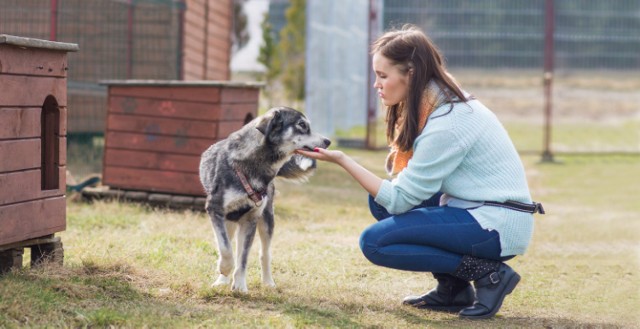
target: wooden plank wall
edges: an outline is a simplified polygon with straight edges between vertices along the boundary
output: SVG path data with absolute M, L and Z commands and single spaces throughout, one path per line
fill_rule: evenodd
M 259 92 L 258 88 L 248 87 L 150 86 L 109 86 L 109 105 L 103 169 L 103 183 L 113 188 L 159 192 L 174 194 L 203 196 L 204 192 L 199 181 L 198 170 L 201 153 L 213 143 L 228 136 L 232 132 L 242 127 L 247 116 L 255 117 L 257 113 Z
M 230 68 L 231 50 L 232 8 L 232 0 L 186 0 L 187 8 L 185 12 L 184 27 L 183 31 L 184 35 L 184 55 L 183 62 L 184 80 L 229 80 L 231 75 Z
M 66 203 L 65 199 L 66 177 L 66 127 L 67 111 L 66 84 L 66 52 L 17 47 L 0 43 L 0 111 L 0 245 L 8 244 L 59 232 L 66 228 Z M 48 95 L 55 97 L 60 111 L 60 133 L 57 141 L 60 152 L 58 166 L 59 180 L 57 189 L 41 190 L 41 113 L 44 102 Z

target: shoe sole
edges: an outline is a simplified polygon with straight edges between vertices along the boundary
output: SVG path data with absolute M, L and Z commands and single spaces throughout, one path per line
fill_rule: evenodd
M 460 318 L 474 320 L 487 319 L 493 317 L 498 312 L 501 307 L 504 300 L 508 294 L 512 293 L 515 288 L 519 282 L 521 278 L 518 273 L 514 273 L 514 275 L 508 282 L 503 294 L 495 308 L 489 313 L 483 315 L 475 316 L 467 316 L 459 314 Z
M 423 309 L 441 312 L 457 313 L 468 307 L 472 306 L 473 305 L 459 306 L 428 306 L 426 305 L 416 306 L 408 304 L 405 304 L 413 307 L 419 309 Z

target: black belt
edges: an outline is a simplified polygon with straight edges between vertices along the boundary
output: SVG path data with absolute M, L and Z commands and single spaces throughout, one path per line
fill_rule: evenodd
M 532 204 L 523 203 L 515 201 L 498 202 L 490 201 L 484 201 L 484 205 L 501 207 L 523 212 L 535 214 L 536 213 L 545 214 L 544 208 L 541 203 L 537 203 L 535 202 Z

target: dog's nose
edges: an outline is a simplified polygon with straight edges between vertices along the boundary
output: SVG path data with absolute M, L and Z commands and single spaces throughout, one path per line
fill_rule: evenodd
M 332 142 L 328 139 L 326 137 L 323 141 L 325 148 L 329 147 L 329 146 L 331 143 Z

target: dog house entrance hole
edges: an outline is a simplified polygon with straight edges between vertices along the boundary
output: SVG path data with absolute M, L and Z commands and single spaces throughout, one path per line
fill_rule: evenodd
M 43 190 L 59 189 L 59 171 L 58 169 L 59 159 L 60 112 L 56 98 L 50 95 L 46 97 L 42 107 L 41 118 L 41 184 Z

